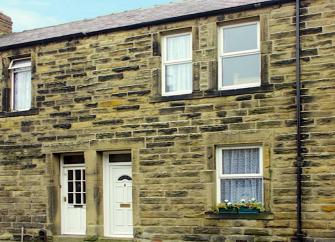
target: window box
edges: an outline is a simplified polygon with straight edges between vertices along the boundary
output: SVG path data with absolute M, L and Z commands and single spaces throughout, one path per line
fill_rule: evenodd
M 237 214 L 238 212 L 237 208 L 218 208 L 218 212 L 222 214 Z
M 238 213 L 241 214 L 259 214 L 261 211 L 259 209 L 253 208 L 244 207 L 240 207 L 238 210 Z

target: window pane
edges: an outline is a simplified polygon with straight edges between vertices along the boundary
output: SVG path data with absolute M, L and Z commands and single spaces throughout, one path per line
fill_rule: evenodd
M 229 28 L 224 28 L 223 31 L 223 49 L 224 53 L 231 52 L 242 51 L 247 50 L 258 49 L 257 25 L 256 22 L 255 24 L 235 27 Z
M 31 107 L 31 72 L 29 68 L 28 71 L 26 71 L 18 72 L 14 73 L 14 107 L 13 105 L 14 110 L 20 111 L 25 110 L 29 110 Z
M 110 154 L 109 157 L 109 162 L 131 162 L 131 154 L 129 153 L 127 154 Z
M 81 193 L 76 193 L 75 196 L 76 202 L 74 203 L 78 204 L 81 204 Z
M 68 192 L 73 192 L 73 182 L 68 182 Z
M 75 182 L 76 192 L 81 192 L 81 182 Z
M 79 154 L 77 155 L 64 155 L 63 160 L 64 160 L 64 164 L 81 164 L 85 163 L 84 158 L 84 156 Z
M 192 91 L 192 63 L 188 63 L 184 64 L 180 64 L 170 65 L 166 66 L 166 79 L 165 90 L 166 92 L 187 91 Z
M 258 202 L 262 202 L 262 179 L 260 178 L 253 178 L 251 179 L 222 179 L 221 182 L 221 203 L 225 200 L 227 200 L 234 203 L 236 202 L 240 202 L 242 198 L 243 199 L 248 200 L 255 198 Z
M 73 180 L 73 170 L 68 170 L 68 180 Z
M 241 56 L 235 57 L 231 57 L 223 58 L 222 64 L 223 74 L 223 80 L 222 87 L 228 86 L 248 84 L 260 84 L 260 54 L 254 54 L 252 55 Z
M 11 64 L 10 69 L 23 69 L 31 67 L 31 60 L 29 59 L 23 59 L 21 60 L 13 60 L 13 62 Z
M 191 35 L 184 35 L 180 36 L 168 37 L 166 39 L 166 57 L 168 61 L 175 60 L 183 60 L 187 59 L 191 57 Z
M 223 157 L 222 174 L 241 174 L 260 173 L 259 154 L 259 148 L 250 148 L 246 149 L 239 149 L 223 150 L 222 157 Z
M 73 198 L 73 193 L 68 193 L 68 204 L 73 204 L 74 200 L 73 202 L 74 199 Z
M 75 170 L 75 179 L 77 180 L 81 180 L 81 170 Z

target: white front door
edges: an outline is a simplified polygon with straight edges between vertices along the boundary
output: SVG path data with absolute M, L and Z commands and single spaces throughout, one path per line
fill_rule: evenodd
M 104 191 L 104 205 L 105 210 L 104 214 L 105 224 L 105 236 L 112 237 L 133 237 L 133 220 L 132 197 L 132 174 L 131 163 L 127 162 L 113 162 L 113 160 L 110 160 L 110 156 L 106 156 L 105 162 Z
M 61 196 L 62 210 L 61 219 L 62 223 L 61 226 L 62 234 L 77 235 L 86 235 L 86 185 L 85 168 L 85 164 L 71 164 L 72 157 L 68 157 L 62 156 L 62 185 L 62 192 Z M 64 165 L 64 157 L 68 162 Z

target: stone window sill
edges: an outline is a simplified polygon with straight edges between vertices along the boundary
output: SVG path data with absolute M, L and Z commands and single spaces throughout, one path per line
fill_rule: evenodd
M 25 116 L 37 115 L 39 113 L 39 109 L 35 108 L 32 109 L 24 111 L 20 111 L 6 112 L 0 112 L 0 118 L 12 117 Z
M 150 102 L 152 103 L 163 102 L 171 101 L 186 100 L 194 99 L 207 98 L 222 97 L 229 96 L 233 96 L 247 94 L 261 93 L 274 91 L 273 90 L 273 85 L 269 84 L 264 84 L 258 87 L 245 88 L 228 90 L 215 90 L 199 91 L 195 91 L 191 94 L 178 95 L 172 96 L 154 96 L 150 98 Z
M 218 219 L 216 220 L 225 219 L 237 219 L 256 220 L 272 220 L 273 218 L 273 214 L 269 212 L 263 212 L 256 214 L 242 214 L 220 213 L 210 212 L 206 212 L 204 216 L 208 219 Z

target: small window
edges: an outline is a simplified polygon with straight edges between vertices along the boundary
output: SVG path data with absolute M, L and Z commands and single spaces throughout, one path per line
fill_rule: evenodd
M 263 179 L 262 156 L 262 148 L 258 147 L 243 147 L 241 148 L 217 148 L 217 172 L 218 202 L 220 203 L 226 200 L 233 203 L 239 202 L 243 199 L 247 201 L 255 198 L 257 202 L 263 202 Z
M 67 188 L 68 204 L 79 205 L 85 205 L 86 203 L 86 186 L 85 169 L 83 168 L 69 168 L 67 172 L 68 181 L 67 186 Z
M 185 33 L 181 34 L 171 35 L 163 37 L 162 47 L 162 94 L 166 96 L 173 95 L 187 94 L 192 93 L 192 79 L 193 74 L 192 67 L 192 37 L 191 33 Z
M 31 73 L 31 59 L 20 59 L 16 60 L 12 60 L 8 69 L 11 70 L 11 107 L 12 111 L 20 111 L 29 110 L 31 107 L 32 97 L 31 92 L 32 94 Z
M 68 165 L 83 164 L 85 163 L 84 155 L 78 154 L 76 154 L 70 155 L 67 154 L 63 156 L 63 161 L 64 165 Z
M 109 161 L 110 163 L 115 162 L 131 162 L 131 154 L 129 153 L 125 153 L 127 154 L 110 154 L 109 157 Z
M 260 86 L 261 84 L 261 70 L 260 47 L 260 37 L 259 22 L 252 22 L 236 25 L 232 25 L 221 27 L 219 33 L 219 89 L 221 90 L 245 88 Z

